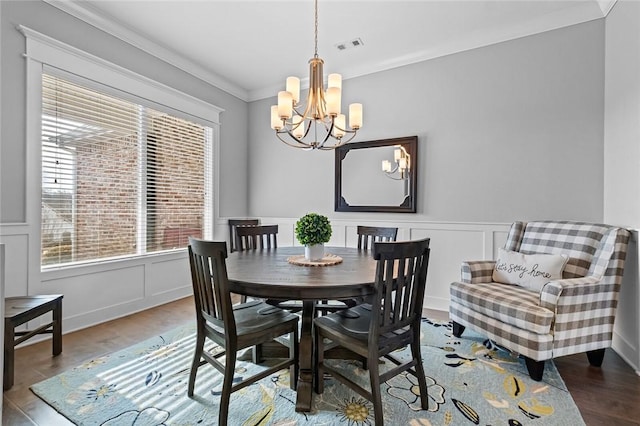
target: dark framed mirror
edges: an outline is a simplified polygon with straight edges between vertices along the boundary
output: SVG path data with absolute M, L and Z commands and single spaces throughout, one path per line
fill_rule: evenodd
M 335 149 L 335 211 L 416 213 L 417 175 L 418 166 L 417 149 L 417 136 L 406 137 L 344 144 Z

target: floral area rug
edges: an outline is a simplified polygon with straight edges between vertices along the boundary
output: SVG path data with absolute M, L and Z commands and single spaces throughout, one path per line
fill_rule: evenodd
M 420 408 L 417 382 L 412 375 L 400 374 L 382 385 L 385 425 L 437 426 L 484 425 L 584 425 L 582 418 L 553 363 L 547 361 L 542 382 L 535 382 L 529 378 L 523 360 L 497 348 L 480 336 L 467 329 L 461 338 L 453 337 L 450 323 L 422 319 L 422 354 L 428 383 L 429 407 L 426 411 Z M 121 351 L 89 361 L 71 370 L 32 386 L 32 391 L 70 420 L 79 425 L 216 425 L 222 377 L 213 367 L 206 365 L 199 368 L 194 398 L 187 398 L 187 385 L 195 338 L 194 325 L 186 325 Z M 331 378 L 326 378 L 324 394 L 314 396 L 314 411 L 310 413 L 295 413 L 295 392 L 290 389 L 288 370 L 284 370 L 232 394 L 228 425 L 346 425 L 350 426 L 374 424 L 372 404 Z M 368 372 L 356 361 L 334 361 L 346 372 L 363 383 L 368 383 Z M 261 368 L 250 362 L 250 357 L 246 354 L 238 361 L 236 375 L 241 376 Z M 400 352 L 401 357 L 409 354 Z

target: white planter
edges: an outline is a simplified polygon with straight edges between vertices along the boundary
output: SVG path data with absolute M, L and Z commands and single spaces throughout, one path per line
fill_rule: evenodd
M 316 261 L 321 260 L 324 256 L 324 244 L 316 244 L 312 245 L 305 245 L 305 259 L 312 261 Z

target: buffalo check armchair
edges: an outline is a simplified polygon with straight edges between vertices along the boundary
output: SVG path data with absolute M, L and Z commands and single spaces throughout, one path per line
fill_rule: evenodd
M 538 381 L 542 379 L 545 360 L 576 353 L 586 352 L 591 365 L 601 366 L 605 349 L 611 345 L 614 322 L 630 232 L 625 229 L 601 224 L 561 221 L 537 221 L 533 222 L 516 222 L 512 224 L 504 247 L 495 261 L 467 261 L 462 264 L 461 281 L 452 283 L 450 289 L 450 317 L 453 323 L 453 334 L 459 338 L 467 327 L 487 336 L 497 344 L 524 357 L 530 377 Z

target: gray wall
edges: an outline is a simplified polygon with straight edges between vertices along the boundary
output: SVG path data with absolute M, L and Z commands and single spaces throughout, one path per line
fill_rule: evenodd
M 25 51 L 25 37 L 15 29 L 17 25 L 23 25 L 188 94 L 225 109 L 221 116 L 221 156 L 226 160 L 221 163 L 220 216 L 245 215 L 247 208 L 247 178 L 246 173 L 248 132 L 245 124 L 248 116 L 248 108 L 246 103 L 176 68 L 41 1 L 4 1 L 0 2 L 1 11 L 1 34 L 2 74 L 1 78 L 2 104 L 0 159 L 0 192 L 2 199 L 0 207 L 0 223 L 22 223 L 26 221 L 25 161 L 25 59 L 21 56 Z
M 566 219 L 602 221 L 603 210 L 604 19 L 590 22 L 440 58 L 372 75 L 346 80 L 344 84 L 344 104 L 360 100 L 364 106 L 364 127 L 354 142 L 413 135 L 419 136 L 419 184 L 418 217 L 371 214 L 357 216 L 396 219 L 489 222 L 510 222 L 516 219 Z M 276 103 L 275 98 L 250 103 L 249 158 L 249 215 L 295 218 L 307 211 L 318 211 L 332 216 L 354 218 L 355 213 L 333 213 L 333 153 L 300 151 L 287 147 L 276 139 L 269 127 L 269 105 Z M 329 72 L 336 72 L 329 63 L 324 67 Z
M 618 1 L 608 16 L 606 24 L 606 70 L 605 123 L 604 144 L 605 148 L 604 177 L 604 213 L 606 220 L 640 229 L 640 152 L 640 2 Z
M 640 370 L 640 314 L 638 308 L 640 301 L 640 257 L 638 251 L 638 229 L 640 225 L 640 126 L 640 3 L 636 2 L 619 0 L 606 18 L 605 99 L 604 168 L 604 220 L 609 223 L 619 224 L 634 228 L 625 266 L 625 272 L 620 294 L 618 314 L 616 318 L 614 344 L 616 351 L 638 371 Z

